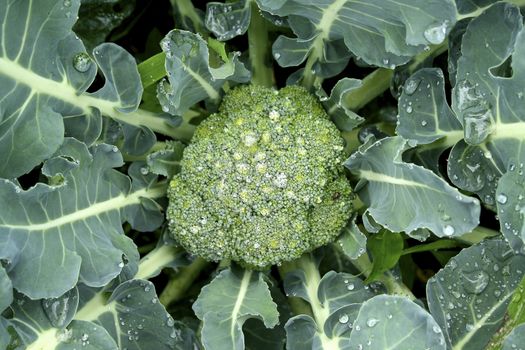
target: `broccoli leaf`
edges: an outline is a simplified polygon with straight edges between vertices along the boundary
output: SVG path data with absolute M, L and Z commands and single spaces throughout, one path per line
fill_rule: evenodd
M 503 345 L 502 350 L 511 350 L 515 349 L 520 345 L 525 344 L 525 324 L 521 324 L 512 330 L 512 331 L 507 337 L 504 341 Z
M 246 32 L 250 23 L 251 13 L 250 7 L 252 0 L 240 0 L 240 1 L 224 3 L 208 2 L 206 6 L 205 25 L 219 40 L 224 41 L 229 40 Z
M 185 350 L 193 347 L 194 340 L 192 332 L 183 325 L 173 319 L 158 300 L 154 285 L 148 281 L 136 279 L 127 281 L 121 284 L 114 290 L 108 299 L 104 291 L 97 291 L 92 288 L 80 288 L 80 304 L 75 319 L 98 324 L 104 327 L 115 341 L 119 349 L 125 348 L 130 350 L 149 349 L 158 349 L 162 350 L 175 349 Z
M 507 307 L 513 295 L 515 289 L 523 277 L 525 269 L 525 255 L 515 255 L 506 242 L 501 239 L 496 239 L 483 242 L 462 250 L 459 254 L 450 260 L 445 267 L 429 280 L 427 287 L 427 295 L 430 311 L 442 329 L 448 347 L 455 349 L 484 349 L 493 334 L 499 329 L 503 321 Z
M 208 285 L 203 288 L 193 308 L 197 317 L 203 321 L 202 342 L 206 349 L 244 349 L 244 337 L 242 331 L 242 325 L 249 318 L 255 317 L 261 318 L 267 328 L 273 328 L 278 322 L 277 306 L 272 300 L 268 286 L 264 280 L 264 275 L 260 272 L 233 267 L 223 271 Z
M 161 42 L 161 46 L 166 55 L 166 61 L 165 66 L 168 73 L 168 81 L 163 80 L 158 84 L 157 95 L 164 111 L 176 116 L 180 116 L 195 104 L 206 99 L 218 103 L 221 95 L 221 88 L 226 79 L 238 82 L 245 82 L 249 80 L 250 74 L 238 60 L 238 53 L 230 54 L 228 61 L 217 68 L 210 67 L 208 45 L 198 34 L 176 29 L 169 32 Z
M 439 326 L 429 313 L 420 306 L 404 297 L 384 295 L 378 295 L 363 303 L 359 311 L 357 318 L 353 324 L 349 347 L 356 348 L 367 346 L 374 349 L 392 349 L 396 350 L 409 349 L 425 349 L 446 350 L 446 345 L 442 331 Z
M 0 207 L 4 208 L 0 214 L 0 257 L 12 263 L 8 272 L 16 289 L 33 298 L 58 297 L 80 282 L 90 286 L 103 286 L 120 273 L 124 264 L 122 257 L 123 253 L 129 261 L 138 260 L 138 254 L 132 240 L 122 234 L 122 221 L 133 221 L 132 217 L 126 216 L 145 202 L 165 195 L 165 185 L 152 185 L 132 188 L 130 178 L 112 168 L 123 165 L 122 157 L 115 146 L 101 144 L 89 149 L 83 144 L 73 139 L 66 138 L 63 146 L 43 165 L 42 172 L 48 178 L 51 185 L 40 183 L 27 190 L 22 190 L 16 183 L 6 180 L 0 182 Z
M 0 31 L 0 112 L 0 176 L 10 178 L 22 175 L 53 154 L 63 142 L 64 134 L 78 138 L 90 145 L 97 139 L 101 131 L 101 114 L 123 123 L 139 127 L 147 124 L 157 130 L 165 130 L 164 121 L 150 112 L 136 111 L 142 92 L 142 88 L 134 59 L 121 48 L 113 44 L 103 44 L 94 49 L 93 58 L 99 65 L 107 82 L 101 90 L 92 94 L 85 92 L 94 80 L 98 66 L 87 53 L 82 43 L 71 30 L 78 12 L 79 0 L 66 0 L 12 1 L 0 0 L 0 13 L 5 14 Z M 152 144 L 150 132 L 148 143 Z
M 410 235 L 414 231 L 421 228 L 429 228 L 436 236 L 459 236 L 470 231 L 478 225 L 480 209 L 479 203 L 476 199 L 463 195 L 429 170 L 422 167 L 402 161 L 402 154 L 410 143 L 400 137 L 391 137 L 371 143 L 371 141 L 361 146 L 346 162 L 345 166 L 360 177 L 360 183 L 355 190 L 360 197 L 368 206 L 366 213 L 370 213 L 376 222 L 394 232 L 405 232 Z M 395 210 L 402 207 L 404 210 Z
M 31 300 L 19 294 L 12 306 L 14 317 L 11 322 L 16 327 L 22 341 L 28 348 L 43 349 L 72 350 L 79 347 L 96 350 L 115 350 L 119 348 L 105 329 L 91 322 L 75 320 L 66 324 L 66 326 L 55 327 L 50 320 L 44 306 L 47 300 Z M 73 303 L 71 306 L 75 312 L 76 305 Z M 78 304 L 78 297 L 76 300 Z
M 309 51 L 312 58 L 321 63 L 331 63 L 328 46 L 338 40 L 344 40 L 345 51 L 350 51 L 365 62 L 378 66 L 391 68 L 407 62 L 411 57 L 422 51 L 426 45 L 442 43 L 456 20 L 456 9 L 453 1 L 443 0 L 422 1 L 418 0 L 387 1 L 381 0 L 371 0 L 364 2 L 340 0 L 320 1 L 311 1 L 295 0 L 291 1 L 257 0 L 260 8 L 273 14 L 288 18 L 291 28 L 298 38 L 286 38 L 288 42 L 295 41 L 293 47 L 301 47 L 300 51 Z M 283 63 L 289 49 L 280 50 L 275 49 L 273 54 L 279 54 Z M 280 42 L 279 46 L 285 47 Z M 302 63 L 296 60 L 296 64 Z
M 509 171 L 502 176 L 499 180 L 496 195 L 496 200 L 498 216 L 500 221 L 501 231 L 513 249 L 517 252 L 523 252 L 524 248 L 525 236 L 525 180 L 523 173 L 523 162 L 518 165 L 510 165 Z
M 517 6 L 503 3 L 499 3 L 492 6 L 470 22 L 463 37 L 461 51 L 462 55 L 458 61 L 456 83 L 452 97 L 452 106 L 458 120 L 462 123 L 464 132 L 464 141 L 460 142 L 452 149 L 448 166 L 449 177 L 458 187 L 477 193 L 484 202 L 491 206 L 495 205 L 496 180 L 512 166 L 525 162 L 525 142 L 523 136 L 525 132 L 525 115 L 523 107 L 525 68 L 521 59 L 525 49 L 525 35 L 523 29 L 523 19 Z M 492 30 L 495 26 L 501 30 Z

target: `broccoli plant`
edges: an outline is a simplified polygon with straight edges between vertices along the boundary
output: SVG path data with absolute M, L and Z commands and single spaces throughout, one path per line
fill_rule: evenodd
M 525 31 L 523 21 L 524 0 L 364 0 L 230 0 L 206 3 L 188 0 L 0 0 L 0 350 L 97 349 L 236 349 L 363 349 L 502 350 L 524 348 L 525 332 Z

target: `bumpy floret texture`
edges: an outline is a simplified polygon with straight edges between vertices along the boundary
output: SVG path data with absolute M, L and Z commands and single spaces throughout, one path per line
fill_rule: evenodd
M 351 189 L 343 173 L 341 162 L 344 157 L 343 150 L 344 142 L 339 132 L 316 99 L 301 87 L 288 87 L 279 91 L 255 86 L 242 86 L 231 91 L 225 96 L 218 113 L 212 115 L 198 126 L 191 143 L 185 150 L 181 165 L 181 172 L 172 179 L 168 193 L 169 201 L 168 214 L 170 233 L 190 252 L 209 260 L 230 259 L 255 268 L 262 267 L 297 258 L 303 253 L 330 242 L 338 235 L 351 213 Z

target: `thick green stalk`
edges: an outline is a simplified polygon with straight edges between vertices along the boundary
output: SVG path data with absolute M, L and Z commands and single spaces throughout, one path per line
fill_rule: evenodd
M 275 83 L 271 64 L 272 60 L 271 57 L 270 42 L 268 34 L 268 23 L 262 16 L 256 3 L 252 1 L 247 1 L 247 6 L 251 6 L 251 15 L 250 24 L 248 30 L 249 56 L 252 69 L 252 83 L 268 87 L 272 87 Z
M 166 307 L 172 303 L 181 299 L 185 294 L 195 280 L 200 274 L 203 269 L 211 263 L 201 258 L 197 258 L 188 266 L 181 268 L 178 274 L 171 278 L 167 285 L 159 297 L 160 302 Z

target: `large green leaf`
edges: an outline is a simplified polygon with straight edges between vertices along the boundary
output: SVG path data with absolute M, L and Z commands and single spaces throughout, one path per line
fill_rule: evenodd
M 131 350 L 150 349 L 168 350 L 175 349 L 180 350 L 193 349 L 194 338 L 192 332 L 183 325 L 174 320 L 159 301 L 153 284 L 149 281 L 134 279 L 125 282 L 119 285 L 108 298 L 106 293 L 89 288 L 82 287 L 80 295 L 80 305 L 75 316 L 75 321 L 92 322 L 105 328 L 120 349 L 127 349 Z
M 427 287 L 427 295 L 430 311 L 442 329 L 449 348 L 454 350 L 467 349 L 484 349 L 492 336 L 499 328 L 503 321 L 507 307 L 513 295 L 516 286 L 520 283 L 525 271 L 525 255 L 515 255 L 504 240 L 497 239 L 483 242 L 462 250 L 458 255 L 450 260 L 445 267 L 429 280 Z
M 311 56 L 320 63 L 334 63 L 329 54 L 334 51 L 327 48 L 338 41 L 344 41 L 344 47 L 369 64 L 391 68 L 407 62 L 411 57 L 424 50 L 425 46 L 443 42 L 456 20 L 456 10 L 454 2 L 449 0 L 370 0 L 366 1 L 344 0 L 314 1 L 298 0 L 286 1 L 256 0 L 262 9 L 276 15 L 288 18 L 291 28 L 298 37 L 284 39 L 290 42 L 295 41 L 292 46 L 299 48 L 301 52 L 309 51 Z M 274 54 L 279 64 L 285 65 L 290 53 L 287 46 L 282 45 L 278 39 L 276 43 L 285 50 L 274 49 Z
M 79 141 L 67 138 L 55 155 L 44 164 L 42 172 L 49 180 L 49 184 L 40 183 L 27 190 L 21 189 L 16 183 L 6 180 L 0 182 L 0 258 L 8 260 L 11 264 L 8 273 L 16 289 L 32 298 L 58 297 L 80 282 L 90 286 L 103 286 L 120 273 L 124 265 L 123 255 L 130 261 L 138 260 L 138 254 L 132 241 L 122 233 L 122 221 L 134 222 L 135 218 L 128 216 L 136 213 L 137 208 L 154 199 L 164 196 L 166 186 L 150 184 L 146 186 L 134 183 L 133 188 L 129 177 L 113 169 L 123 164 L 122 157 L 115 146 L 100 144 L 89 149 Z
M 223 271 L 209 284 L 203 288 L 193 308 L 197 317 L 203 321 L 202 336 L 202 343 L 207 350 L 218 349 L 244 349 L 244 337 L 242 331 L 242 325 L 247 319 L 256 317 L 261 319 L 267 328 L 272 328 L 279 322 L 277 306 L 272 300 L 268 286 L 264 279 L 263 273 L 250 270 L 243 270 L 237 267 L 233 267 Z
M 379 295 L 365 302 L 360 309 L 351 334 L 349 348 L 354 349 L 366 348 L 375 349 L 410 350 L 422 349 L 445 350 L 446 346 L 442 331 L 439 326 L 429 313 L 420 306 L 404 297 L 384 295 Z
M 464 141 L 457 144 L 451 151 L 448 170 L 450 179 L 462 188 L 476 192 L 487 205 L 495 205 L 495 193 L 498 178 L 512 166 L 525 162 L 525 111 L 524 107 L 525 81 L 525 34 L 523 30 L 523 19 L 517 6 L 498 2 L 470 22 L 462 41 L 461 56 L 458 61 L 457 73 L 452 102 L 453 109 L 464 130 Z
M 91 58 L 86 52 L 84 45 L 74 34 L 71 29 L 77 17 L 79 0 L 34 0 L 22 1 L 0 0 L 0 7 L 0 104 L 0 176 L 10 178 L 22 175 L 53 154 L 63 141 L 64 132 L 91 145 L 101 134 L 101 114 L 123 123 L 135 126 L 147 124 L 156 130 L 165 130 L 164 120 L 146 111 L 136 111 L 142 94 L 142 88 L 135 61 L 126 51 L 114 44 L 103 44 L 95 48 Z M 107 81 L 102 89 L 92 94 L 85 92 L 95 77 L 98 65 Z M 153 133 L 149 133 L 141 140 L 146 144 L 152 144 Z
M 428 229 L 438 236 L 459 236 L 470 231 L 478 225 L 480 209 L 479 202 L 475 199 L 462 194 L 428 169 L 409 163 L 402 162 L 402 153 L 409 147 L 410 142 L 400 137 L 391 137 L 374 142 L 371 141 L 363 145 L 346 161 L 345 166 L 360 178 L 360 182 L 356 188 L 356 192 L 368 207 L 366 213 L 370 214 L 376 222 L 394 232 L 405 232 L 417 236 L 418 229 Z

